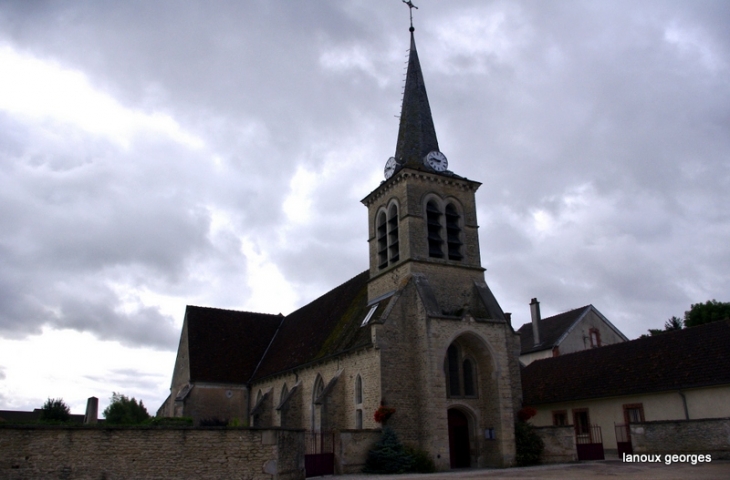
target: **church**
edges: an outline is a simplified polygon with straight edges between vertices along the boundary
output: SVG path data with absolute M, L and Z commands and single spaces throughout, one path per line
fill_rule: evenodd
M 243 426 L 296 428 L 314 432 L 371 430 L 381 428 L 374 415 L 381 406 L 394 413 L 386 420 L 404 444 L 427 451 L 438 469 L 511 466 L 515 459 L 514 420 L 522 401 L 519 359 L 521 340 L 486 283 L 480 255 L 475 195 L 481 184 L 454 173 L 439 147 L 411 25 L 410 50 L 395 154 L 385 162 L 385 180 L 361 201 L 367 209 L 370 268 L 287 316 L 187 306 L 168 399 L 160 408 L 157 415 L 192 417 L 196 424 L 223 421 Z

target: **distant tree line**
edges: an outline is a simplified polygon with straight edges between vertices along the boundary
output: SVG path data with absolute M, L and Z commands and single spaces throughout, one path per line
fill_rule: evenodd
M 692 304 L 690 310 L 685 311 L 683 318 L 673 316 L 665 322 L 664 329 L 649 329 L 649 335 L 642 336 L 654 336 L 671 331 L 680 330 L 686 327 L 692 327 L 722 320 L 730 319 L 730 302 L 719 302 L 714 299 L 704 303 Z

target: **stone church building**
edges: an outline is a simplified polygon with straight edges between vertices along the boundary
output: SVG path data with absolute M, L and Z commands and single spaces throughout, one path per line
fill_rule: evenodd
M 374 413 L 382 405 L 396 409 L 386 424 L 394 429 L 403 443 L 428 451 L 439 469 L 513 465 L 515 456 L 514 414 L 522 402 L 519 360 L 520 340 L 485 281 L 479 247 L 475 195 L 481 184 L 450 171 L 445 155 L 440 152 L 411 27 L 409 60 L 395 155 L 385 164 L 385 180 L 361 201 L 368 210 L 369 269 L 287 316 L 187 306 L 170 393 L 157 415 L 191 417 L 198 423 L 207 419 L 227 420 L 254 427 L 282 426 L 315 431 L 377 429 Z

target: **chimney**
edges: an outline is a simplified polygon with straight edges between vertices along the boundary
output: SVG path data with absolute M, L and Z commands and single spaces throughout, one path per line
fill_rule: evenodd
M 539 323 L 541 319 L 539 303 L 536 298 L 532 298 L 530 305 L 533 332 L 534 346 L 540 344 L 541 340 L 540 341 Z
M 84 420 L 84 424 L 96 424 L 98 420 L 98 397 L 89 397 L 87 401 L 87 405 Z

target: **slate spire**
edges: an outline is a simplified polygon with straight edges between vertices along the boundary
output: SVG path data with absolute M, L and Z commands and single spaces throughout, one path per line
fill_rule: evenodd
M 411 25 L 410 32 L 410 50 L 400 119 L 400 123 L 395 155 L 399 166 L 423 167 L 423 158 L 430 152 L 439 150 L 437 139 L 414 38 L 414 29 Z

